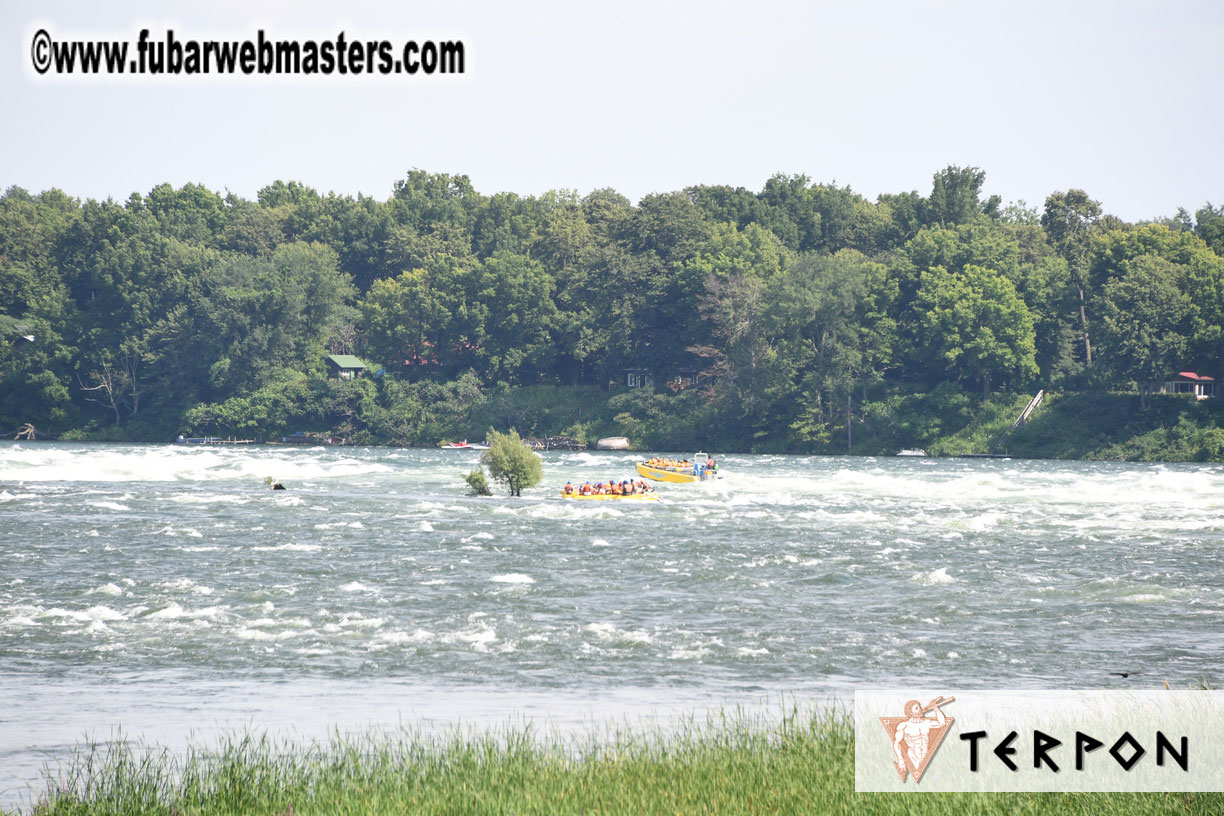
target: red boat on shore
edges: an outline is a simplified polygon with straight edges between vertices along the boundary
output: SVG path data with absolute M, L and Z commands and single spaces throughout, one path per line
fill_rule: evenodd
M 465 440 L 461 442 L 449 442 L 443 441 L 440 445 L 441 448 L 455 450 L 488 450 L 490 446 L 479 443 L 469 443 Z

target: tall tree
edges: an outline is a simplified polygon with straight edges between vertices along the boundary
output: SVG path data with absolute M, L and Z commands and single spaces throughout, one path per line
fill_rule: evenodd
M 1143 407 L 1147 405 L 1147 396 L 1159 382 L 1177 370 L 1183 364 L 1189 347 L 1191 298 L 1179 289 L 1180 270 L 1173 263 L 1155 256 L 1146 255 L 1124 262 L 1121 275 L 1107 282 L 1102 288 L 1101 305 L 1100 357 L 1113 378 L 1115 387 L 1129 384 L 1139 388 Z
M 490 469 L 490 474 L 495 481 L 505 484 L 511 496 L 518 497 L 523 489 L 532 487 L 542 479 L 542 464 L 539 456 L 523 444 L 516 430 L 512 429 L 503 435 L 491 428 L 488 435 L 489 449 L 482 454 L 481 461 Z
M 189 183 L 176 190 L 169 184 L 162 184 L 155 187 L 143 198 L 143 205 L 158 221 L 163 236 L 176 238 L 184 242 L 205 245 L 214 245 L 226 219 L 225 205 L 221 196 L 200 185 Z
M 474 189 L 467 175 L 433 174 L 415 168 L 403 179 L 396 182 L 389 205 L 397 223 L 409 225 L 423 231 L 442 224 L 457 226 L 470 233 L 475 213 L 481 205 L 481 197 Z
M 1218 255 L 1224 256 L 1224 205 L 1213 207 L 1209 202 L 1195 213 L 1195 233 Z
M 805 251 L 817 248 L 823 240 L 821 215 L 806 176 L 800 175 L 787 176 L 779 173 L 768 179 L 758 198 L 765 208 L 758 222 L 771 230 L 791 251 Z
M 339 270 L 337 254 L 325 245 L 296 242 L 280 245 L 269 259 L 259 259 L 227 254 L 203 270 L 195 307 L 201 339 L 211 351 L 209 388 L 216 397 L 226 392 L 247 393 L 274 379 L 284 369 L 321 370 L 325 340 L 345 323 L 352 322 L 356 313 L 347 304 L 355 293 L 350 278 Z
M 843 408 L 847 450 L 853 445 L 854 391 L 864 391 L 881 377 L 892 359 L 895 327 L 887 312 L 898 292 L 885 267 L 850 249 L 830 256 L 807 252 L 789 263 L 784 273 L 773 280 L 768 291 L 770 332 L 778 341 L 780 366 L 794 389 L 792 396 L 798 396 L 796 417 L 790 424 L 790 432 L 803 443 L 826 442 L 837 410 Z
M 1041 221 L 1051 243 L 1067 261 L 1078 294 L 1085 363 L 1092 365 L 1092 346 L 1090 336 L 1087 309 L 1088 266 L 1092 236 L 1098 232 L 1097 226 L 1103 214 L 1099 202 L 1091 199 L 1083 190 L 1073 189 L 1064 192 L 1056 192 L 1047 197 Z
M 941 267 L 935 267 L 923 273 L 915 305 L 921 315 L 921 334 L 926 355 L 936 364 L 956 374 L 958 380 L 966 377 L 977 380 L 982 384 L 983 400 L 989 397 L 992 384 L 1000 378 L 1013 377 L 1021 381 L 1037 374 L 1033 319 L 1012 283 L 996 271 L 968 264 L 961 272 L 951 272 Z
M 705 295 L 701 296 L 700 313 L 709 326 L 708 332 L 715 342 L 690 347 L 690 351 L 707 360 L 706 373 L 712 377 L 712 389 L 717 398 L 739 420 L 745 420 L 756 426 L 767 418 L 771 388 L 779 373 L 776 366 L 776 349 L 767 335 L 764 314 L 765 281 L 754 275 L 737 272 L 726 278 L 707 276 Z
M 542 374 L 551 371 L 555 353 L 551 342 L 557 311 L 553 298 L 555 285 L 553 279 L 540 264 L 521 254 L 500 250 L 478 268 L 479 275 L 472 298 L 485 304 L 487 313 L 480 352 L 483 373 L 489 381 L 535 382 Z
M 734 188 L 723 185 L 686 187 L 685 192 L 710 223 L 730 223 L 741 229 L 754 222 L 764 224 L 766 207 L 755 193 L 743 187 Z
M 477 261 L 471 258 L 463 259 L 444 254 L 434 254 L 424 260 L 424 265 L 396 276 L 375 281 L 359 306 L 362 346 L 370 355 L 389 366 L 391 371 L 450 372 L 474 361 L 468 359 L 483 329 L 481 316 L 474 313 L 467 300 L 468 282 Z
M 1224 340 L 1224 258 L 1216 254 L 1195 233 L 1172 229 L 1160 224 L 1148 224 L 1133 230 L 1112 230 L 1096 241 L 1090 263 L 1090 276 L 1096 286 L 1101 287 L 1129 272 L 1131 262 L 1144 256 L 1152 256 L 1169 262 L 1171 278 L 1180 291 L 1190 296 L 1187 359 L 1177 365 L 1216 366 L 1220 347 Z
M 983 203 L 980 199 L 982 186 L 985 180 L 985 172 L 975 167 L 965 167 L 950 166 L 934 174 L 932 190 L 929 200 L 929 223 L 947 226 L 975 222 L 983 216 L 997 220 L 1001 199 L 997 196 L 992 196 Z

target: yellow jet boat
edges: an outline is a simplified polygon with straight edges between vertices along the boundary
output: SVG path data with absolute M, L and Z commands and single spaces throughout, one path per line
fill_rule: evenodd
M 684 483 L 693 482 L 698 480 L 692 469 L 684 469 L 652 465 L 647 462 L 639 462 L 634 464 L 636 472 L 642 477 L 656 481 L 676 483 Z
M 635 463 L 635 469 L 638 474 L 651 480 L 675 483 L 687 483 L 701 481 L 709 481 L 721 478 L 716 470 L 707 469 L 708 455 L 702 452 L 697 452 L 694 456 L 692 462 L 686 466 L 653 464 L 649 461 Z

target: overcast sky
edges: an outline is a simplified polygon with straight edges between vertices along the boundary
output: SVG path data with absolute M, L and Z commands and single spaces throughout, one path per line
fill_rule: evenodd
M 757 2 L 666 0 L 627 3 L 369 0 L 339 4 L 275 0 L 97 3 L 3 0 L 0 18 L 0 80 L 3 90 L 0 183 L 39 191 L 56 186 L 75 196 L 121 199 L 159 184 L 195 182 L 248 197 L 276 179 L 300 181 L 320 190 L 387 198 L 395 181 L 411 168 L 468 175 L 481 193 L 614 188 L 631 199 L 697 184 L 725 184 L 757 190 L 777 171 L 849 186 L 873 201 L 880 192 L 929 191 L 932 173 L 952 163 L 986 171 L 986 193 L 1039 206 L 1052 191 L 1080 187 L 1119 217 L 1135 221 L 1224 201 L 1224 3 L 1219 0 L 1143 2 L 924 2 L 920 0 Z M 32 34 L 43 27 L 55 38 L 135 39 L 143 26 L 159 38 L 171 27 L 180 38 L 252 39 L 261 26 L 271 38 L 332 37 L 341 30 L 375 39 L 462 39 L 466 50 L 466 76 L 204 80 L 39 78 L 30 67 Z

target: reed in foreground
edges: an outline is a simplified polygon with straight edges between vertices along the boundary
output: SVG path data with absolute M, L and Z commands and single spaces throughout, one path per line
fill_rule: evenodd
M 188 816 L 214 814 L 288 816 L 351 814 L 512 814 L 523 816 L 617 814 L 1033 814 L 1214 814 L 1224 812 L 1224 794 L 854 794 L 853 735 L 848 718 L 840 713 L 791 711 L 779 720 L 763 721 L 739 713 L 714 715 L 702 721 L 692 719 L 664 733 L 627 729 L 578 737 L 539 737 L 531 728 L 434 738 L 411 732 L 333 738 L 329 743 L 291 744 L 251 735 L 232 738 L 213 749 L 174 753 L 121 742 L 86 746 L 61 773 L 48 774 L 46 795 L 33 807 L 37 816 L 88 814 Z

